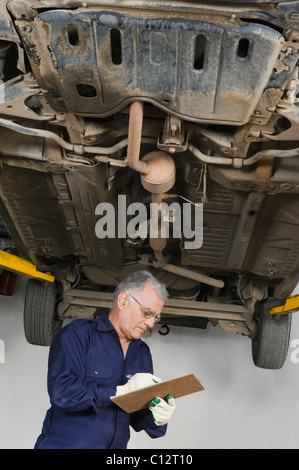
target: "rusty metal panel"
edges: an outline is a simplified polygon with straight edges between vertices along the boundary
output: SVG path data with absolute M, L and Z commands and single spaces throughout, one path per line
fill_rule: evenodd
M 23 20 L 16 21 L 40 86 L 49 90 L 47 97 L 53 109 L 68 109 L 77 114 L 101 117 L 111 115 L 136 98 L 150 102 L 162 109 L 191 121 L 241 125 L 248 121 L 271 75 L 281 47 L 282 37 L 279 32 L 265 25 L 238 21 L 224 22 L 166 16 L 150 17 L 148 11 L 145 17 L 111 11 L 58 11 L 41 12 L 33 21 Z
M 101 241 L 96 235 L 95 230 L 96 222 L 95 209 L 98 203 L 105 201 L 113 204 L 116 196 L 114 192 L 105 190 L 104 169 L 103 164 L 96 167 L 83 167 L 76 169 L 72 168 L 64 174 L 53 174 L 53 181 L 57 191 L 60 203 L 64 213 L 66 225 L 66 229 L 72 240 L 75 254 L 80 258 L 82 264 L 95 264 L 100 266 L 109 265 L 113 263 L 118 264 L 123 262 L 123 253 L 121 240 L 117 238 L 111 239 L 106 238 Z
M 6 165 L 3 172 L 0 176 L 0 194 L 17 229 L 21 239 L 35 264 L 39 264 L 40 259 L 49 257 L 60 258 L 59 264 L 63 264 L 63 260 L 73 255 L 73 246 L 69 235 L 65 229 L 65 223 L 62 210 L 57 199 L 57 195 L 52 183 L 52 179 L 49 173 L 14 167 Z

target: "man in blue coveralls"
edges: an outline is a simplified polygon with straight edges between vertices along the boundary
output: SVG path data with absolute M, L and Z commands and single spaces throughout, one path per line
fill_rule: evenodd
M 165 435 L 168 422 L 175 408 L 175 400 L 170 396 L 165 400 L 158 398 L 149 403 L 149 408 L 128 414 L 112 402 L 111 397 L 133 391 L 160 381 L 158 377 L 154 376 L 151 354 L 147 344 L 140 339 L 144 332 L 158 321 L 167 296 L 164 284 L 159 283 L 148 271 L 137 271 L 119 284 L 115 290 L 113 303 L 109 314 L 102 315 L 96 320 L 75 320 L 63 327 L 53 340 L 50 349 L 48 375 L 48 390 L 51 404 L 44 421 L 42 431 L 35 445 L 35 449 L 126 449 L 130 434 L 129 425 L 136 431 L 145 430 L 150 437 L 155 438 Z

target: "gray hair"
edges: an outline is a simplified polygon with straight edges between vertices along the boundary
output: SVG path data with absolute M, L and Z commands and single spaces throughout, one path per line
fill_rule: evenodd
M 118 297 L 121 292 L 126 292 L 133 295 L 133 294 L 142 290 L 147 286 L 145 285 L 151 285 L 154 289 L 157 295 L 165 302 L 168 297 L 168 293 L 166 287 L 164 283 L 160 283 L 150 272 L 144 270 L 140 271 L 136 271 L 130 275 L 125 279 L 119 283 L 114 292 L 114 296 L 111 308 L 111 310 L 115 307 Z

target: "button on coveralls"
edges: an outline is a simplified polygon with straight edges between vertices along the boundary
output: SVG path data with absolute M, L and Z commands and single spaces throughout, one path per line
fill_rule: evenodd
M 63 327 L 53 340 L 50 348 L 48 374 L 48 389 L 51 405 L 47 413 L 43 424 L 42 433 L 38 438 L 34 448 L 39 449 L 126 449 L 130 434 L 129 425 L 136 431 L 145 430 L 150 437 L 154 438 L 163 436 L 166 431 L 167 425 L 155 426 L 151 411 L 147 409 L 128 414 L 112 402 L 110 396 L 116 395 L 116 386 L 126 383 L 130 377 L 139 372 L 146 373 L 153 373 L 153 368 L 151 354 L 147 345 L 140 339 L 131 341 L 125 357 L 116 331 L 105 313 L 96 320 L 74 320 L 69 324 Z

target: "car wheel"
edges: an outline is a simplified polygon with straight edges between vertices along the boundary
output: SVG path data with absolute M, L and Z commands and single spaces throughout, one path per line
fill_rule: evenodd
M 292 318 L 291 314 L 281 315 L 272 315 L 269 313 L 271 309 L 282 304 L 282 299 L 272 299 L 265 303 L 260 303 L 257 308 L 257 314 L 258 330 L 257 334 L 252 340 L 252 356 L 254 364 L 258 367 L 266 369 L 279 369 L 284 365 L 288 352 Z
M 26 340 L 31 344 L 45 346 L 49 346 L 53 337 L 61 329 L 63 321 L 58 318 L 55 312 L 57 293 L 57 287 L 56 283 L 44 283 L 34 279 L 29 279 L 26 292 L 24 308 L 24 327 Z

